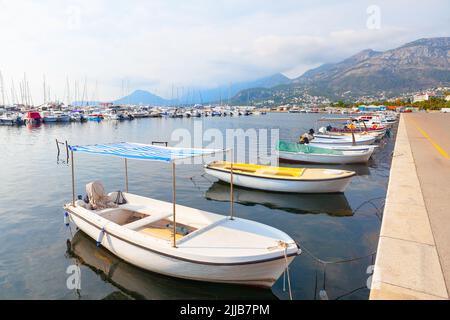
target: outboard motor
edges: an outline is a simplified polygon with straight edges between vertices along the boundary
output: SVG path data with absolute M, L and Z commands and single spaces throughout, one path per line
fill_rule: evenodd
M 314 133 L 315 133 L 313 129 L 310 129 L 308 133 L 305 133 L 300 137 L 299 142 L 301 144 L 309 144 L 310 141 L 314 139 Z

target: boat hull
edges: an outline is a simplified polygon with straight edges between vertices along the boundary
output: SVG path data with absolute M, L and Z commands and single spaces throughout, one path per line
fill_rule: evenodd
M 0 119 L 0 125 L 12 125 L 10 126 L 17 124 L 17 120 L 11 119 Z
M 323 154 L 304 153 L 294 152 L 278 151 L 279 158 L 285 160 L 297 162 L 302 162 L 324 164 L 342 164 L 363 163 L 367 163 L 373 153 L 373 149 L 368 149 L 365 151 L 352 151 L 342 152 L 346 154 L 341 155 Z
M 222 265 L 218 264 L 186 261 L 182 259 L 159 253 L 139 245 L 137 245 L 117 235 L 107 232 L 101 241 L 101 245 L 110 252 L 124 260 L 143 269 L 169 276 L 186 279 L 209 282 L 225 283 L 256 286 L 270 288 L 274 283 L 282 274 L 286 267 L 286 261 L 284 257 L 264 262 L 256 262 L 241 264 L 226 264 Z M 77 213 L 68 211 L 70 219 L 76 226 L 93 239 L 97 240 L 102 228 L 94 223 L 84 218 Z M 289 265 L 296 256 L 287 256 Z
M 58 119 L 55 117 L 44 117 L 43 120 L 44 123 L 56 123 Z
M 265 178 L 251 176 L 234 173 L 233 176 L 233 184 L 244 187 L 268 191 L 294 193 L 343 193 L 350 182 L 352 177 L 347 177 L 335 179 L 313 180 L 288 180 Z M 230 183 L 231 179 L 230 173 L 205 167 L 205 172 L 225 182 Z
M 369 145 L 373 144 L 376 140 L 376 137 L 368 136 L 369 137 L 360 138 L 356 138 L 355 144 L 353 144 L 353 141 L 351 136 L 347 137 L 348 136 L 333 136 L 321 135 L 317 135 L 310 143 L 310 144 L 320 146 L 321 144 L 336 145 L 343 145 L 347 146 L 356 145 Z
M 59 116 L 57 120 L 57 122 L 59 122 L 66 123 L 71 121 L 71 120 L 70 116 L 64 115 L 63 116 Z

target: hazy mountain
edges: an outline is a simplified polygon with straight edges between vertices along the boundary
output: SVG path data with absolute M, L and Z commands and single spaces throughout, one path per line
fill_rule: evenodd
M 225 103 L 227 102 L 229 97 L 233 97 L 238 92 L 245 89 L 258 87 L 259 88 L 270 88 L 279 85 L 289 83 L 292 81 L 280 73 L 267 77 L 261 78 L 256 80 L 236 83 L 211 89 L 186 89 L 183 95 L 180 94 L 178 101 L 175 97 L 173 102 L 169 99 L 165 99 L 147 91 L 141 90 L 137 90 L 129 95 L 115 101 L 116 104 L 155 105 L 168 105 L 172 103 L 187 104 L 217 102 L 221 100 Z
M 184 101 L 189 101 L 193 100 L 197 103 L 201 103 L 218 102 L 222 100 L 225 103 L 239 92 L 246 89 L 253 88 L 271 88 L 280 85 L 290 83 L 292 80 L 280 73 L 278 73 L 271 76 L 265 77 L 255 80 L 242 82 L 232 83 L 215 88 L 209 89 L 202 89 L 194 90 L 188 95 L 190 96 L 185 95 L 182 99 Z
M 114 101 L 115 104 L 124 104 L 145 105 L 164 105 L 169 104 L 170 101 L 163 98 L 147 91 L 143 90 L 136 90 L 129 95 L 128 95 L 120 99 Z
M 234 101 L 242 102 L 249 95 L 255 99 L 272 99 L 276 101 L 284 97 L 288 97 L 294 92 L 306 92 L 310 94 L 335 98 L 355 98 L 367 95 L 374 95 L 383 92 L 388 96 L 393 96 L 405 92 L 411 92 L 439 86 L 450 86 L 450 37 L 421 39 L 391 50 L 380 52 L 369 49 L 360 52 L 355 55 L 337 63 L 329 63 L 308 71 L 301 76 L 293 80 L 290 85 L 268 89 L 247 90 L 236 95 Z

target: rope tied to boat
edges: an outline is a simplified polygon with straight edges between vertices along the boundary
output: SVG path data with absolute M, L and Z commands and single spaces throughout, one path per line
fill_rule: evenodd
M 278 242 L 278 247 L 283 249 L 285 261 L 285 270 L 283 273 L 283 289 L 284 293 L 286 290 L 285 285 L 286 279 L 286 275 L 287 277 L 288 287 L 290 300 L 293 300 L 291 285 L 289 268 L 289 264 L 288 259 L 287 250 L 290 245 L 291 244 L 284 241 L 280 240 Z

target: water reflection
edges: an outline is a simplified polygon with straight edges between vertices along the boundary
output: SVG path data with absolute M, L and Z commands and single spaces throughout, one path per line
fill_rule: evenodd
M 277 193 L 250 189 L 234 186 L 234 201 L 242 205 L 251 206 L 259 204 L 271 209 L 277 209 L 296 214 L 306 214 L 311 213 L 316 214 L 325 213 L 331 216 L 353 216 L 352 209 L 344 194 L 297 194 Z M 212 186 L 206 191 L 205 195 L 206 199 L 210 200 L 226 202 L 230 200 L 230 185 L 222 182 L 214 182 Z
M 270 290 L 266 289 L 209 283 L 186 280 L 169 277 L 144 270 L 134 266 L 122 260 L 103 248 L 96 247 L 95 241 L 79 230 L 68 244 L 67 255 L 76 259 L 78 263 L 88 267 L 100 276 L 103 280 L 112 284 L 122 292 L 115 292 L 111 295 L 106 296 L 105 299 L 113 299 L 130 297 L 134 299 L 258 299 L 271 300 L 276 298 Z

